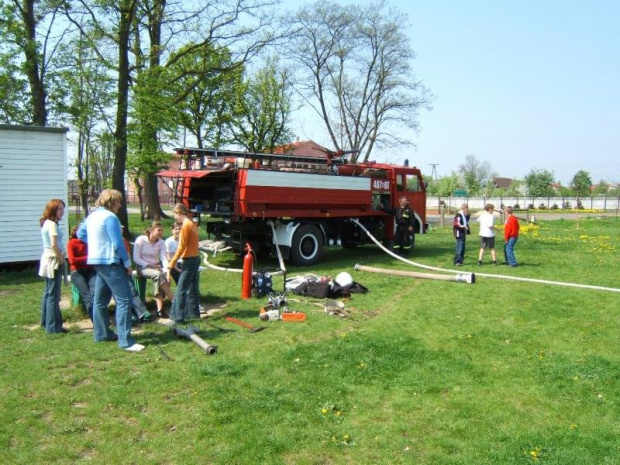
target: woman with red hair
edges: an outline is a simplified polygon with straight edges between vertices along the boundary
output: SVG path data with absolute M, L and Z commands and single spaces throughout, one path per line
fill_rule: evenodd
M 63 328 L 63 320 L 59 305 L 61 293 L 62 277 L 64 272 L 65 248 L 62 229 L 57 226 L 64 214 L 66 204 L 60 199 L 51 199 L 47 204 L 40 219 L 41 233 L 43 245 L 43 251 L 40 262 L 39 275 L 45 279 L 45 285 L 41 308 L 41 324 L 48 334 L 57 333 L 65 333 L 68 331 Z

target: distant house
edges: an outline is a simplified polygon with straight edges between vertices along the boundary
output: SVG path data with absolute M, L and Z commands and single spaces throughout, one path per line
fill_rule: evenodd
M 492 180 L 493 183 L 495 188 L 502 188 L 507 189 L 510 187 L 514 180 L 511 178 L 498 177 L 494 177 Z
M 288 144 L 280 146 L 274 149 L 275 154 L 293 155 L 302 156 L 308 156 L 323 159 L 328 151 L 326 148 L 321 146 L 315 142 L 310 140 L 311 141 L 298 141 Z

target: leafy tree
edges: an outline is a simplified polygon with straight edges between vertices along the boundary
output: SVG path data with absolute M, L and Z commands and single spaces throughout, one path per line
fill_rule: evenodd
M 492 183 L 491 181 L 495 174 L 492 170 L 491 164 L 487 161 L 480 162 L 475 155 L 467 155 L 465 162 L 459 166 L 459 172 L 463 178 L 466 187 L 470 195 L 478 195 L 482 192 L 483 188 Z
M 432 196 L 437 196 L 438 194 L 438 185 L 439 181 L 434 179 L 431 175 L 423 175 L 423 178 L 426 183 L 427 186 L 426 191 L 427 195 Z
M 0 121 L 6 124 L 28 124 L 32 119 L 30 107 L 27 103 L 29 99 L 28 83 L 21 73 L 21 68 L 18 63 L 17 56 L 12 53 L 0 53 Z
M 553 187 L 554 179 L 554 173 L 550 171 L 533 169 L 524 179 L 528 191 L 528 195 L 534 197 L 547 197 L 554 196 L 555 192 Z
M 289 126 L 291 110 L 292 90 L 290 76 L 288 70 L 280 67 L 277 59 L 273 58 L 268 60 L 263 68 L 259 69 L 255 76 L 251 77 L 243 83 L 243 94 L 238 101 L 235 111 L 235 115 L 230 126 L 233 136 L 233 140 L 247 150 L 253 152 L 273 152 L 275 147 L 288 143 L 293 136 Z
M 203 47 L 183 56 L 173 66 L 178 69 L 173 71 L 179 78 L 175 81 L 177 102 L 172 108 L 175 120 L 194 137 L 199 148 L 208 147 L 219 148 L 233 141 L 230 134 L 227 130 L 233 119 L 234 108 L 242 92 L 243 66 L 234 66 L 230 52 L 224 48 Z M 195 70 L 199 70 L 203 78 L 196 82 Z
M 607 193 L 607 195 L 612 196 L 620 196 L 620 186 L 617 184 L 613 185 L 613 183 L 610 187 L 610 188 Z
M 139 141 L 135 153 L 140 159 L 146 197 L 146 214 L 148 218 L 155 219 L 164 215 L 159 202 L 157 177 L 155 176 L 163 147 L 168 137 L 166 130 L 175 126 L 170 109 L 181 102 L 203 79 L 242 68 L 245 63 L 274 39 L 275 35 L 269 24 L 276 17 L 263 9 L 273 4 L 271 0 L 219 0 L 215 2 L 196 2 L 188 4 L 158 0 L 140 0 L 136 17 L 136 37 L 133 48 L 136 60 L 139 87 L 134 88 L 136 102 L 132 116 L 141 129 L 137 134 Z M 204 61 L 177 74 L 180 68 L 176 66 L 177 61 L 196 53 L 209 53 L 222 56 L 229 55 L 228 67 L 204 67 Z M 182 89 L 174 84 L 180 79 L 189 77 L 193 79 L 185 79 L 186 88 Z M 191 42 L 189 46 L 176 37 L 186 37 Z M 181 90 L 176 95 L 168 90 Z
M 73 23 L 82 29 L 82 24 L 88 24 L 91 30 L 91 45 L 97 55 L 115 77 L 117 89 L 116 114 L 114 126 L 115 148 L 113 179 L 113 187 L 124 193 L 128 153 L 128 130 L 132 85 L 139 82 L 142 87 L 139 91 L 141 100 L 132 109 L 137 117 L 153 114 L 152 108 L 163 108 L 157 99 L 159 91 L 173 85 L 174 81 L 161 80 L 171 75 L 163 72 L 184 54 L 215 43 L 222 48 L 235 48 L 233 62 L 238 66 L 254 56 L 276 37 L 269 25 L 276 16 L 263 10 L 273 4 L 273 0 L 220 0 L 216 2 L 170 3 L 160 0 L 74 0 L 70 5 L 67 1 L 65 12 Z M 158 121 L 152 122 L 141 120 L 140 125 L 147 123 L 141 131 L 146 137 L 132 149 L 134 154 L 144 153 L 150 156 L 158 152 L 164 142 L 162 135 L 164 128 Z M 145 190 L 156 193 L 156 183 L 153 174 L 145 174 Z M 153 198 L 153 207 L 149 215 L 157 215 L 160 211 L 157 194 L 147 195 L 147 199 Z M 127 226 L 127 211 L 125 202 L 118 215 L 122 223 Z M 194 72 L 194 83 L 200 82 L 204 74 Z M 177 103 L 183 99 L 182 95 L 176 98 Z M 188 43 L 194 43 L 193 47 L 184 47 Z M 154 86 L 147 91 L 148 84 Z M 147 98 L 150 92 L 152 99 Z
M 441 177 L 437 182 L 436 180 L 437 187 L 436 191 L 439 196 L 443 197 L 447 197 L 452 195 L 455 190 L 463 188 L 464 184 L 462 178 L 458 174 L 453 172 L 448 176 Z
M 595 187 L 592 192 L 595 195 L 604 196 L 602 195 L 607 195 L 610 189 L 610 185 L 602 179 Z
M 395 9 L 386 10 L 384 1 L 344 5 L 328 0 L 319 0 L 313 4 L 302 7 L 293 20 L 295 35 L 289 50 L 301 73 L 299 85 L 302 96 L 321 118 L 336 150 L 359 150 L 351 159 L 367 161 L 374 147 L 390 147 L 412 143 L 402 135 L 418 128 L 418 112 L 424 108 L 429 109 L 431 99 L 426 88 L 413 76 L 412 63 L 415 56 L 404 30 L 407 23 L 407 16 Z
M 569 197 L 573 195 L 573 193 L 570 188 L 565 186 L 559 185 L 556 189 L 557 195 L 564 197 Z
M 573 177 L 570 185 L 572 190 L 576 194 L 578 202 L 580 197 L 590 194 L 591 190 L 592 181 L 589 172 L 583 170 L 579 170 Z
M 1 68 L 0 81 L 7 85 L 2 87 L 4 114 L 16 122 L 41 126 L 46 126 L 48 121 L 48 80 L 54 77 L 56 52 L 61 43 L 66 39 L 65 35 L 69 32 L 67 26 L 60 21 L 63 1 L 11 0 L 2 0 L 0 4 L 0 59 Z M 28 105 L 22 104 L 26 91 L 25 80 L 28 84 Z
M 527 187 L 524 180 L 514 179 L 510 186 L 506 189 L 505 194 L 507 196 L 525 196 Z

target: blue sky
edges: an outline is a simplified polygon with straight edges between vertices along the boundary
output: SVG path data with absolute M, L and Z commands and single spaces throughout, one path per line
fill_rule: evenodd
M 407 30 L 417 57 L 413 65 L 416 77 L 428 87 L 435 97 L 432 111 L 422 111 L 420 118 L 420 132 L 412 137 L 418 147 L 376 154 L 376 160 L 399 162 L 406 158 L 430 175 L 434 163 L 440 177 L 456 171 L 467 155 L 474 155 L 481 161 L 488 161 L 501 177 L 523 178 L 533 169 L 544 169 L 554 172 L 556 179 L 566 185 L 580 168 L 589 171 L 593 181 L 620 182 L 620 24 L 620 1 L 600 0 L 585 1 L 533 0 L 508 1 L 454 0 L 387 0 L 388 4 L 407 14 L 410 25 Z M 295 114 L 297 135 L 303 139 L 310 138 L 328 146 L 328 141 L 320 125 L 306 111 Z M 285 0 L 286 8 L 296 8 L 300 2 Z

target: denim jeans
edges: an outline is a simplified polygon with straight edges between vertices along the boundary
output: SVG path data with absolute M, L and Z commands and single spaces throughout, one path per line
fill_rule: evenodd
M 63 320 L 59 305 L 61 293 L 62 279 L 63 274 L 61 270 L 57 269 L 53 278 L 45 278 L 45 284 L 41 307 L 41 326 L 45 328 L 46 333 L 58 333 L 62 331 Z
M 126 348 L 133 345 L 135 341 L 131 335 L 132 321 L 130 307 L 132 296 L 127 277 L 126 269 L 121 265 L 94 265 L 97 273 L 93 311 L 94 340 L 98 342 L 111 339 L 114 335 L 110 328 L 110 317 L 108 306 L 111 297 L 114 297 L 116 305 L 115 317 L 119 348 Z
M 508 241 L 505 246 L 505 258 L 507 263 L 512 266 L 517 266 L 517 263 L 514 251 L 515 246 L 518 239 L 517 237 L 511 237 Z
M 460 263 L 462 264 L 464 260 L 464 256 L 466 247 L 466 241 L 465 237 L 461 238 L 457 238 L 456 241 L 455 255 L 454 260 L 454 264 Z
M 95 269 L 82 269 L 78 270 L 71 271 L 71 281 L 77 288 L 84 302 L 85 309 L 87 310 L 90 320 L 93 321 L 93 304 L 95 289 L 97 275 Z
M 183 258 L 183 265 L 170 314 L 171 319 L 178 322 L 182 322 L 188 319 L 196 319 L 200 318 L 199 305 L 199 273 L 200 257 Z

